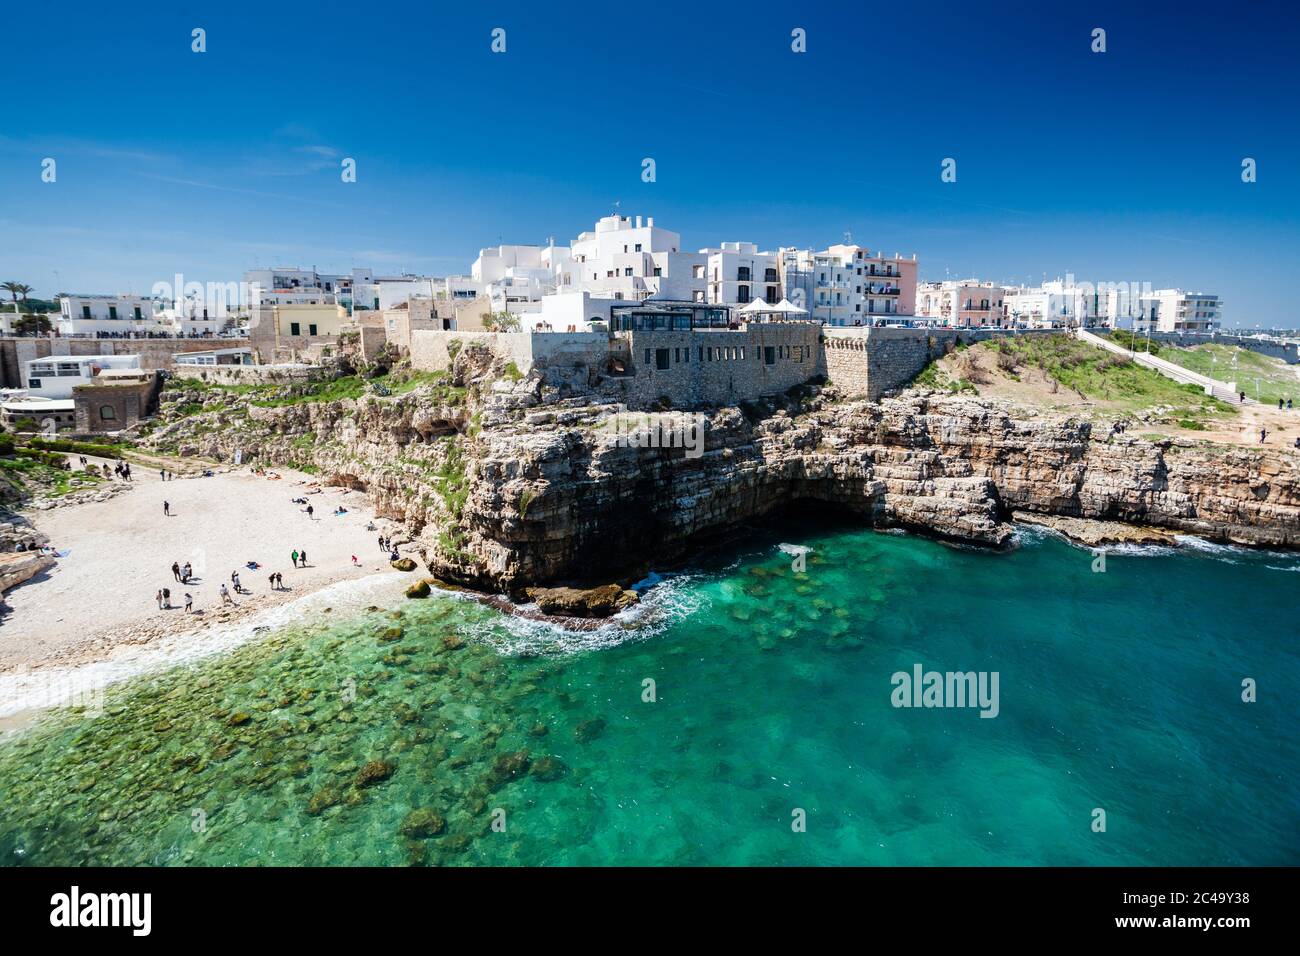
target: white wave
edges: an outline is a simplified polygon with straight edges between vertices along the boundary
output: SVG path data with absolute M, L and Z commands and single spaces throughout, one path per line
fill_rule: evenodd
M 491 619 L 468 625 L 468 636 L 485 643 L 501 654 L 511 656 L 565 655 L 612 647 L 629 642 L 652 638 L 701 609 L 706 599 L 691 585 L 700 579 L 695 575 L 681 574 L 663 577 L 658 584 L 642 595 L 639 602 L 609 618 L 590 630 L 572 630 L 552 621 L 531 619 L 503 612 Z M 531 605 L 520 609 L 535 610 Z
M 0 675 L 0 719 L 55 707 L 85 705 L 88 700 L 109 686 L 145 674 L 157 672 L 226 653 L 266 632 L 304 622 L 333 620 L 320 615 L 325 608 L 343 612 L 358 611 L 371 604 L 393 604 L 400 598 L 407 576 L 398 571 L 342 581 L 228 625 L 196 633 L 169 635 L 147 645 L 119 647 L 108 659 L 73 665 L 45 667 Z
M 812 553 L 813 548 L 806 546 L 786 543 L 782 543 L 777 546 L 777 550 L 788 555 L 795 556 Z

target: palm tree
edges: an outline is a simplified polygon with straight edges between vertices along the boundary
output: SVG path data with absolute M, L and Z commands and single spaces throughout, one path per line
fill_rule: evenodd
M 33 291 L 33 287 L 16 281 L 9 281 L 4 283 L 0 283 L 0 289 L 7 291 L 11 294 L 14 306 L 14 313 L 18 314 L 20 310 L 18 304 L 20 295 L 25 302 L 29 293 Z

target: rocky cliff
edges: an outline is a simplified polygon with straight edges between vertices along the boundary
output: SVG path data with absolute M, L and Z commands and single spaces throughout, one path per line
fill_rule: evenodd
M 1300 547 L 1300 457 L 1292 452 L 1094 434 L 1087 420 L 1022 415 L 990 401 L 919 394 L 875 403 L 841 401 L 832 389 L 812 389 L 764 407 L 724 408 L 706 415 L 703 453 L 692 457 L 681 447 L 639 447 L 610 433 L 617 407 L 549 394 L 541 381 L 503 379 L 489 356 L 459 355 L 451 382 L 459 398 L 449 403 L 447 388 L 417 389 L 408 394 L 258 407 L 233 394 L 220 409 L 166 423 L 149 439 L 157 446 L 228 460 L 238 447 L 247 462 L 307 466 L 326 482 L 366 489 L 379 513 L 406 523 L 435 575 L 476 587 L 514 591 L 534 583 L 612 580 L 689 555 L 704 542 L 783 509 L 817 502 L 869 523 L 918 529 L 955 540 L 1001 547 L 1011 536 L 1011 512 L 1122 521 L 1246 545 Z M 682 418 L 639 414 L 630 425 L 677 424 Z M 177 408 L 194 395 L 174 398 Z

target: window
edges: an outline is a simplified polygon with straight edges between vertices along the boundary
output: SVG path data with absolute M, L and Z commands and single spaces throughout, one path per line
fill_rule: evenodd
M 115 411 L 112 405 L 105 405 L 100 407 L 99 414 L 101 421 L 110 421 L 116 419 Z
M 625 267 L 624 272 L 624 277 L 630 277 L 633 275 L 633 271 L 632 267 Z
M 662 271 L 661 267 L 656 266 L 653 270 L 653 276 L 658 277 L 662 275 Z
M 290 335 L 296 336 L 300 335 L 300 323 L 296 322 L 290 322 Z
M 133 311 L 134 313 L 134 318 L 138 321 L 142 319 L 142 315 L 140 307 L 136 306 Z M 205 318 L 206 316 L 206 309 L 205 311 Z
M 309 324 L 309 335 L 313 336 L 317 335 L 317 325 L 313 324 Z
M 764 363 L 767 365 L 774 365 L 776 360 L 775 353 L 775 348 L 771 346 L 766 346 L 764 349 Z
M 751 271 L 749 267 L 738 267 L 737 274 L 737 281 L 748 282 L 751 277 Z
M 82 318 L 88 320 L 92 318 L 90 305 L 82 305 Z
M 648 348 L 644 349 L 644 355 L 645 363 L 648 367 L 651 361 L 652 350 Z
M 656 370 L 668 370 L 670 366 L 670 356 L 669 349 L 665 348 L 656 349 Z
M 109 320 L 115 320 L 118 318 L 116 306 L 109 306 Z
M 711 347 L 707 347 L 707 357 L 708 361 L 714 361 L 714 349 Z
M 635 244 L 635 251 L 639 253 L 640 252 L 642 251 L 642 244 L 637 243 L 639 244 Z
M 702 346 L 698 348 L 697 360 L 703 363 L 704 359 L 704 350 Z
M 765 268 L 765 282 L 777 282 L 777 270 L 774 268 Z
M 747 285 L 740 285 L 738 288 L 738 300 L 744 303 L 748 303 L 750 300 L 750 287 Z
M 36 389 L 40 389 L 42 386 L 42 382 L 40 378 L 29 376 L 29 388 Z

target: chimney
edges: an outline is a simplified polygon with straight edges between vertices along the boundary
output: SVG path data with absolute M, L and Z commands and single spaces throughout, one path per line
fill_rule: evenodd
M 639 229 L 642 228 L 642 216 L 639 215 L 635 217 L 635 228 Z
M 654 227 L 654 217 L 647 217 L 646 223 L 647 227 L 652 228 Z

